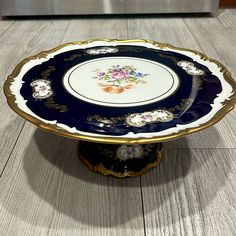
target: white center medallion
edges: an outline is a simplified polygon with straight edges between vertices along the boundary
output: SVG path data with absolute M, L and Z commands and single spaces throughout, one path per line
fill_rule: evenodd
M 127 107 L 145 105 L 165 99 L 175 92 L 178 88 L 180 83 L 179 78 L 173 70 L 162 64 L 149 60 L 132 57 L 105 57 L 84 62 L 71 68 L 65 75 L 63 79 L 63 84 L 66 90 L 75 97 L 84 101 L 99 105 L 118 107 Z

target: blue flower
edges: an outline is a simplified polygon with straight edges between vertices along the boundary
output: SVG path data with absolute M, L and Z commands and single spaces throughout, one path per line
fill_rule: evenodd
M 134 74 L 136 75 L 134 76 L 139 77 L 143 77 L 143 73 L 138 72 Z

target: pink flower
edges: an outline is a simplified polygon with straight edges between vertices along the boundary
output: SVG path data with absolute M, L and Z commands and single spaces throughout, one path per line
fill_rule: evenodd
M 39 87 L 39 91 L 43 92 L 47 90 L 48 88 L 48 86 L 43 86 L 45 85 Z
M 145 116 L 143 117 L 146 122 L 151 122 L 153 120 L 153 116 L 150 114 L 145 114 Z
M 130 74 L 129 75 L 129 71 L 114 71 L 112 74 L 112 78 L 117 79 L 121 79 L 128 78 Z
M 106 72 L 100 71 L 97 73 L 98 78 L 99 77 L 100 78 L 104 77 L 105 73 Z

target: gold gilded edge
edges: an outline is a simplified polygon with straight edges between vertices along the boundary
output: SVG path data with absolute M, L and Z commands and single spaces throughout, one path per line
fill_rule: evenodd
M 83 163 L 88 167 L 91 171 L 98 172 L 106 176 L 109 175 L 111 175 L 120 178 L 131 177 L 135 177 L 143 175 L 149 171 L 151 169 L 156 167 L 160 162 L 164 156 L 164 149 L 163 147 L 158 151 L 157 155 L 157 159 L 153 162 L 150 163 L 145 167 L 141 170 L 137 172 L 133 171 L 129 171 L 121 173 L 113 171 L 104 167 L 104 166 L 102 163 L 98 165 L 95 166 L 90 163 L 84 156 L 79 153 L 79 147 L 78 150 L 78 157 L 81 161 Z
M 195 50 L 178 47 L 168 44 L 157 42 L 157 41 L 141 39 L 130 39 L 126 40 L 110 39 L 95 39 L 93 40 L 81 41 L 66 43 L 47 51 L 43 51 L 33 56 L 28 57 L 19 63 L 8 77 L 4 84 L 4 92 L 7 99 L 8 104 L 17 114 L 39 127 L 45 130 L 56 134 L 62 136 L 81 140 L 101 143 L 120 144 L 141 144 L 167 141 L 179 138 L 207 128 L 215 124 L 221 120 L 225 115 L 233 109 L 236 103 L 236 83 L 232 77 L 230 72 L 226 68 L 223 64 L 216 60 L 211 58 L 200 52 Z M 20 109 L 15 102 L 15 96 L 11 94 L 10 88 L 11 84 L 18 75 L 25 64 L 32 60 L 44 58 L 49 54 L 57 51 L 65 47 L 73 45 L 83 45 L 97 41 L 111 42 L 118 43 L 133 43 L 137 42 L 146 43 L 150 43 L 160 48 L 168 48 L 173 49 L 179 51 L 184 51 L 193 53 L 196 55 L 200 56 L 203 60 L 212 62 L 218 66 L 223 74 L 225 81 L 229 83 L 233 90 L 233 94 L 223 103 L 223 107 L 207 122 L 197 127 L 189 128 L 182 130 L 177 133 L 173 133 L 168 135 L 158 137 L 146 138 L 140 138 L 134 139 L 119 137 L 97 137 L 88 135 L 84 135 L 76 133 L 71 133 L 57 126 L 58 125 L 47 124 L 40 120 L 26 113 Z

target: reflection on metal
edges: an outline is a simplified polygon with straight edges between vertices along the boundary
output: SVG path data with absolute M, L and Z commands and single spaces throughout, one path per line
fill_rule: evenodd
M 112 5 L 110 0 L 103 0 L 103 4 L 104 12 L 105 14 L 109 14 L 112 13 Z
M 66 0 L 68 1 L 60 0 L 43 0 L 39 1 L 25 0 L 0 0 L 1 7 L 0 12 L 2 16 L 32 15 L 71 15 L 94 14 L 125 14 L 148 13 L 187 13 L 208 12 L 213 13 L 217 10 L 219 2 L 218 0 L 195 0 L 191 1 L 187 0 Z

